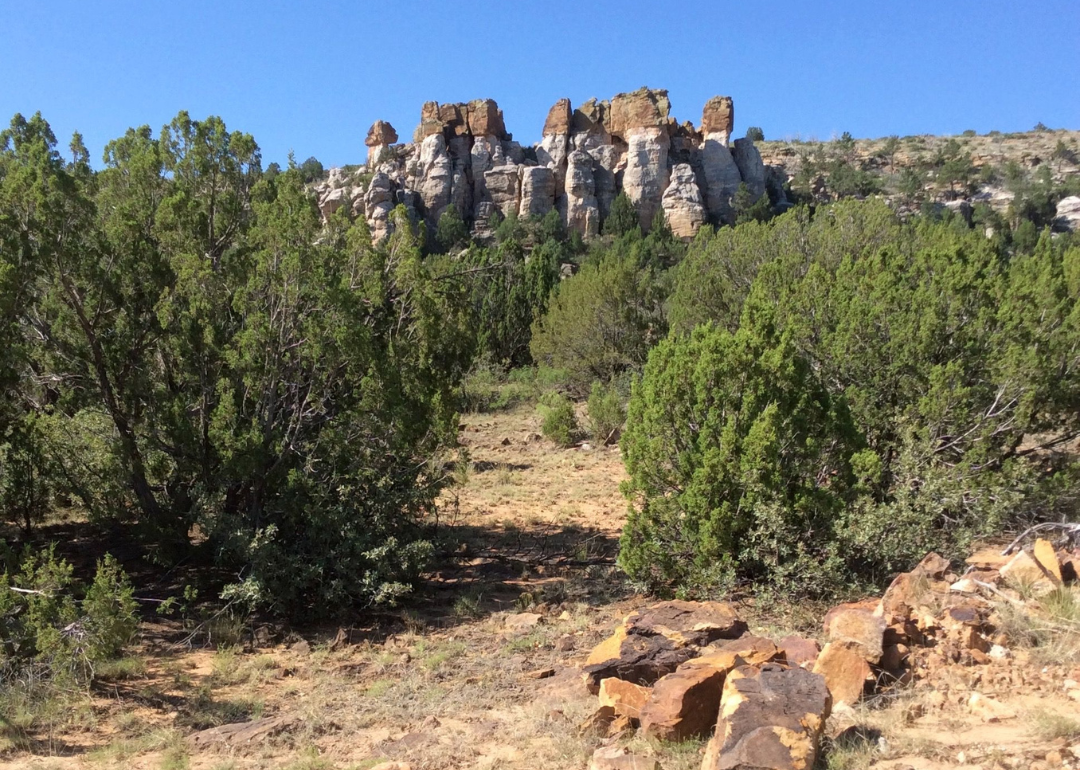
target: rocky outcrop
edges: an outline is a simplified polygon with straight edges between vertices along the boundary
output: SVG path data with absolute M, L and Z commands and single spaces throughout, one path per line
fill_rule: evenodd
M 1070 196 L 1063 199 L 1057 204 L 1056 211 L 1056 216 L 1054 223 L 1055 228 L 1063 231 L 1074 232 L 1080 231 L 1080 196 Z
M 705 135 L 713 134 L 725 147 L 729 141 L 733 128 L 734 113 L 732 98 L 724 96 L 716 96 L 707 101 L 703 109 L 701 133 Z
M 492 99 L 449 104 L 424 103 L 413 143 L 399 144 L 397 132 L 388 122 L 376 121 L 367 133 L 368 170 L 374 175 L 367 187 L 337 192 L 333 180 L 319 189 L 320 205 L 327 217 L 348 200 L 368 219 L 374 238 L 386 237 L 389 211 L 403 202 L 413 215 L 424 218 L 431 232 L 448 206 L 454 206 L 479 239 L 490 236 L 497 216 L 542 216 L 557 209 L 567 229 L 588 238 L 597 236 L 616 196 L 624 191 L 637 208 L 642 230 L 648 231 L 657 213 L 662 210 L 678 238 L 690 239 L 705 222 L 721 223 L 733 221 L 732 198 L 744 180 L 755 195 L 762 195 L 770 178 L 753 143 L 736 141 L 734 155 L 729 147 L 734 111 L 730 97 L 714 97 L 704 106 L 701 128 L 674 120 L 665 90 L 642 88 L 604 101 L 592 99 L 574 108 L 569 99 L 560 99 L 548 112 L 540 142 L 531 149 L 522 148 L 506 130 L 503 113 Z
M 755 201 L 766 192 L 766 172 L 760 155 L 753 141 L 746 138 L 734 140 L 733 158 L 739 171 L 742 182 L 746 184 L 752 196 Z
M 367 167 L 373 170 L 379 162 L 385 157 L 390 145 L 398 142 L 398 134 L 391 124 L 378 119 L 370 128 L 365 140 L 365 144 L 368 148 Z

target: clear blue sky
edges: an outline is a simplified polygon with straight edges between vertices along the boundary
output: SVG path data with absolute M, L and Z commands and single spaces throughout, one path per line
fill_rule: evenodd
M 272 0 L 241 2 L 234 0 L 0 0 L 0 118 L 4 125 L 13 113 L 42 111 L 64 144 L 75 128 L 83 133 L 96 162 L 106 141 L 144 122 L 157 129 L 182 108 L 197 117 L 220 114 L 230 128 L 252 133 L 263 149 L 264 163 L 314 155 L 328 166 L 364 160 L 366 128 L 377 118 L 391 121 L 404 140 L 410 137 L 425 99 L 443 102 L 492 97 L 503 107 L 508 129 L 523 143 L 537 142 L 547 110 L 561 96 L 579 103 L 592 96 L 603 98 L 644 85 L 668 89 L 676 118 L 700 123 L 702 103 L 717 93 L 735 98 L 737 136 L 750 125 L 762 126 L 767 137 L 827 138 L 846 130 L 857 136 L 1028 130 L 1039 120 L 1051 127 L 1080 128 L 1080 0 L 833 0 L 744 0 L 491 2 Z

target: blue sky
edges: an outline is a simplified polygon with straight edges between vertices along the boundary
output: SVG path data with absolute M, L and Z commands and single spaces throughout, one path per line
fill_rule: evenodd
M 107 141 L 134 125 L 160 126 L 183 108 L 196 117 L 220 114 L 230 128 L 253 133 L 266 162 L 316 155 L 326 166 L 363 161 L 365 130 L 377 118 L 391 121 L 404 140 L 412 135 L 422 102 L 494 97 L 503 109 L 508 129 L 523 143 L 537 142 L 547 110 L 560 97 L 576 103 L 646 86 L 668 89 L 676 118 L 699 123 L 705 99 L 721 93 L 735 98 L 737 136 L 751 125 L 762 126 L 767 137 L 827 138 L 846 130 L 857 136 L 1028 130 L 1039 120 L 1051 127 L 1080 128 L 1080 0 L 905 0 L 761 1 L 603 2 L 552 0 L 545 2 L 294 1 L 168 0 L 0 0 L 0 120 L 41 110 L 64 144 L 75 128 L 82 132 L 96 161 Z

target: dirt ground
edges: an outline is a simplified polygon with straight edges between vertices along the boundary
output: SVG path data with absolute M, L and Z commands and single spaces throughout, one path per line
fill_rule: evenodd
M 582 769 L 602 737 L 579 734 L 578 726 L 598 705 L 583 685 L 578 667 L 623 615 L 647 602 L 624 584 L 613 562 L 626 507 L 618 488 L 624 472 L 617 447 L 558 448 L 540 436 L 539 420 L 530 405 L 505 412 L 465 416 L 460 437 L 471 462 L 465 481 L 443 500 L 443 518 L 453 549 L 409 608 L 347 627 L 297 631 L 275 627 L 250 627 L 222 618 L 214 632 L 219 648 L 185 645 L 183 629 L 172 620 L 145 623 L 136 655 L 103 673 L 88 704 L 77 698 L 55 719 L 57 728 L 20 743 L 0 730 L 0 768 L 73 768 L 365 770 L 385 761 L 408 762 L 414 770 L 462 768 Z M 955 675 L 919 684 L 834 716 L 828 731 L 833 736 L 852 725 L 859 739 L 837 742 L 821 767 L 842 770 L 866 767 L 924 770 L 958 767 L 991 769 L 1080 766 L 1069 751 L 1080 739 L 1070 731 L 1069 715 L 1080 717 L 1080 704 L 1066 697 L 1063 683 L 1068 667 L 1035 661 L 1019 669 L 1014 659 L 1001 680 L 991 667 L 957 668 Z M 821 634 L 814 612 L 746 606 L 752 632 Z M 664 770 L 698 768 L 704 743 L 656 744 L 627 734 L 619 739 L 658 759 Z M 975 689 L 1009 706 L 1013 716 L 990 724 L 966 707 Z M 216 740 L 211 728 L 253 720 L 265 730 L 249 740 Z

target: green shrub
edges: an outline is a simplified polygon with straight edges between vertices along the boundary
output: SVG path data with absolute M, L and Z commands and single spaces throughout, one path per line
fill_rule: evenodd
M 549 393 L 544 396 L 538 408 L 542 419 L 541 428 L 543 435 L 564 448 L 573 445 L 578 427 L 573 402 L 565 396 L 557 393 Z
M 546 313 L 534 323 L 530 348 L 535 362 L 565 371 L 570 389 L 577 395 L 585 396 L 594 380 L 608 381 L 622 372 L 636 370 L 644 363 L 650 346 L 665 331 L 661 307 L 662 291 L 651 271 L 640 269 L 631 256 L 610 252 L 597 262 L 584 265 L 577 275 L 562 282 L 550 300 Z
M 621 445 L 629 477 L 623 488 L 632 505 L 622 537 L 619 563 L 631 577 L 656 590 L 702 595 L 727 585 L 738 576 L 808 593 L 823 593 L 834 587 L 842 572 L 835 525 L 855 486 L 850 462 L 860 443 L 845 404 L 832 398 L 807 361 L 788 340 L 742 328 L 735 334 L 706 324 L 687 337 L 668 339 L 653 349 L 643 375 L 633 390 Z
M 8 567 L 0 576 L 0 669 L 18 679 L 19 672 L 33 671 L 31 678 L 83 682 L 92 677 L 95 663 L 117 657 L 133 639 L 137 625 L 136 605 L 131 584 L 111 554 L 99 562 L 94 580 L 80 601 L 78 584 L 73 578 L 71 565 L 56 556 L 54 546 L 38 552 L 26 548 L 19 557 L 9 551 L 2 555 Z
M 588 416 L 591 436 L 596 444 L 601 445 L 609 443 L 618 438 L 625 419 L 625 412 L 621 397 L 615 388 L 606 386 L 597 380 L 593 384 L 588 401 Z
M 746 138 L 754 142 L 760 142 L 765 140 L 762 128 L 756 126 L 752 126 L 747 129 Z

